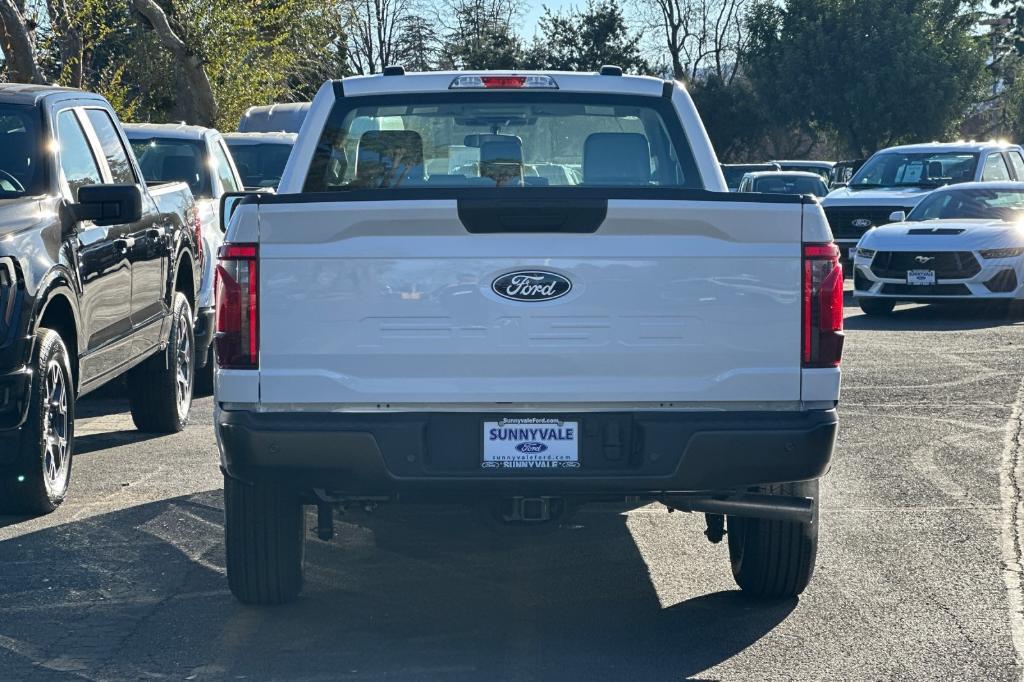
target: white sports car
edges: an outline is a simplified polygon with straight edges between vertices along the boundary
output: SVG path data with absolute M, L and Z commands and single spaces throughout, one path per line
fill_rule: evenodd
M 889 218 L 895 222 L 869 230 L 858 242 L 854 262 L 854 295 L 866 314 L 889 314 L 897 302 L 931 302 L 947 300 L 973 300 L 1024 299 L 1024 183 L 1006 182 L 956 184 L 936 190 L 916 206 L 907 217 L 896 211 Z

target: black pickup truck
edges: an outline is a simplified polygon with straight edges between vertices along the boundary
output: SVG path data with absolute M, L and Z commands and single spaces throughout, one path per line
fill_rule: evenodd
M 46 513 L 56 508 L 66 495 L 70 478 L 76 398 L 126 373 L 132 416 L 139 430 L 168 433 L 180 430 L 188 419 L 194 373 L 194 310 L 200 275 L 201 253 L 196 247 L 197 217 L 191 191 L 184 182 L 147 187 L 116 115 L 102 96 L 65 88 L 8 84 L 0 86 L 0 508 L 7 513 Z

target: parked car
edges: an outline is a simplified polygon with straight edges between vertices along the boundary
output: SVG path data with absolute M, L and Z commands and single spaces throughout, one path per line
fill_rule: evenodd
M 728 191 L 734 192 L 738 190 L 739 185 L 744 175 L 751 172 L 768 171 L 777 171 L 782 169 L 776 163 L 761 163 L 759 164 L 721 164 L 721 170 L 724 176 Z
M 846 186 L 856 172 L 864 163 L 867 159 L 854 159 L 840 161 L 835 164 L 831 170 L 828 178 L 829 188 L 833 189 Z
M 255 190 L 276 189 L 297 136 L 295 133 L 228 133 L 223 136 L 246 190 Z
M 1016 300 L 1024 298 L 1024 233 L 1019 224 L 1024 217 L 1024 182 L 968 183 L 945 187 L 932 192 L 905 217 L 901 211 L 890 216 L 894 222 L 868 231 L 859 241 L 854 262 L 854 294 L 862 310 L 869 314 L 889 314 L 897 302 L 973 301 Z
M 727 524 L 733 578 L 748 595 L 793 596 L 805 588 L 813 570 L 817 541 L 818 478 L 829 468 L 836 431 L 844 280 L 819 203 L 796 195 L 729 194 L 696 108 L 682 85 L 607 68 L 595 73 L 435 73 L 358 77 L 327 83 L 319 90 L 276 194 L 254 194 L 234 203 L 219 267 L 215 421 L 225 485 L 226 570 L 230 589 L 244 603 L 276 603 L 294 598 L 303 582 L 303 504 L 317 505 L 319 536 L 331 538 L 334 506 L 406 500 L 472 503 L 497 527 L 540 528 L 558 523 L 580 504 L 607 499 L 659 500 L 673 508 L 707 513 L 709 539 L 721 541 Z M 527 181 L 526 165 L 548 162 L 580 167 L 581 183 L 557 186 Z M 392 117 L 401 110 L 402 129 L 363 126 L 365 120 Z
M 288 103 L 249 107 L 242 116 L 238 125 L 238 132 L 286 132 L 297 133 L 300 129 L 310 106 L 309 102 L 301 103 Z
M 901 211 L 908 213 L 924 198 L 938 187 L 964 182 L 1024 180 L 1024 157 L 1021 146 L 997 142 L 937 143 L 900 146 L 883 150 L 872 155 L 856 173 L 846 187 L 833 190 L 822 202 L 834 236 L 841 248 L 844 260 L 852 259 L 858 241 L 870 228 L 886 224 L 891 213 Z
M 777 160 L 772 162 L 778 165 L 782 170 L 793 171 L 810 172 L 819 175 L 824 181 L 828 181 L 835 162 L 828 161 L 808 160 Z
M 827 187 L 819 174 L 812 172 L 786 171 L 762 171 L 746 174 L 743 178 L 738 189 L 739 192 L 758 192 L 784 194 L 811 195 L 822 197 L 828 194 Z
M 150 183 L 187 182 L 196 201 L 202 237 L 200 259 L 202 274 L 196 304 L 197 321 L 195 331 L 195 346 L 196 388 L 202 395 L 212 392 L 213 371 L 212 352 L 214 305 L 214 271 L 218 250 L 224 241 L 219 219 L 220 199 L 227 192 L 236 192 L 243 189 L 243 183 L 219 132 L 210 128 L 176 124 L 126 124 L 124 128 L 137 158 L 144 178 Z
M 4 84 L 0 86 L 0 268 L 0 505 L 6 513 L 46 513 L 55 509 L 67 495 L 73 459 L 75 405 L 77 398 L 119 377 L 126 376 L 132 418 L 140 431 L 175 432 L 186 424 L 191 403 L 194 364 L 192 360 L 194 311 L 200 278 L 194 201 L 187 185 L 179 182 L 147 187 L 110 103 L 99 95 L 57 87 Z

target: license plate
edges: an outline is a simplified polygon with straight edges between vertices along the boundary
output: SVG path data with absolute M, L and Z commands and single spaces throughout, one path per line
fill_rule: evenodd
M 497 421 L 483 422 L 483 439 L 482 468 L 513 469 L 540 469 L 579 468 L 578 448 L 579 438 L 578 422 L 546 418 L 528 418 L 507 418 Z
M 857 247 L 852 247 L 848 249 L 848 257 L 850 261 L 854 260 L 857 254 Z
M 935 270 L 907 270 L 907 285 L 935 285 L 936 281 Z

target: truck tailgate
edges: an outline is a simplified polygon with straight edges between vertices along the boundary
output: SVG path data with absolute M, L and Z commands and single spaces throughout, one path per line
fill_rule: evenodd
M 470 234 L 460 221 L 456 200 L 412 201 L 322 201 L 271 203 L 259 206 L 260 391 L 261 403 L 326 408 L 391 405 L 660 403 L 669 406 L 800 401 L 801 204 L 727 201 L 611 200 L 601 228 L 591 234 Z M 504 274 L 538 270 L 567 278 L 572 290 L 554 300 L 522 302 L 499 297 L 491 285 Z

